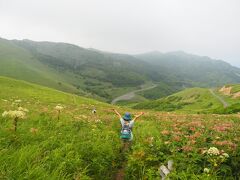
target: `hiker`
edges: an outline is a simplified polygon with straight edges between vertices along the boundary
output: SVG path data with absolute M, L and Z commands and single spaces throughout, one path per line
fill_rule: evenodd
M 119 116 L 121 125 L 122 127 L 120 139 L 121 138 L 125 143 L 126 141 L 131 142 L 133 139 L 133 135 L 132 130 L 135 120 L 140 117 L 140 116 L 144 114 L 143 112 L 142 112 L 134 117 L 133 120 L 130 113 L 126 112 L 123 117 L 120 114 L 117 110 L 113 109 L 114 112 Z

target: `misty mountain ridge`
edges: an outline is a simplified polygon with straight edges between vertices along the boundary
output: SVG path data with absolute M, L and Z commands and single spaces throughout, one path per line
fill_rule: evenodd
M 91 94 L 104 100 L 109 100 L 130 90 L 138 88 L 143 84 L 151 82 L 157 85 L 155 88 L 142 92 L 142 96 L 148 99 L 156 99 L 165 96 L 183 89 L 183 88 L 196 86 L 201 87 L 206 87 L 219 86 L 231 83 L 240 83 L 240 69 L 232 66 L 224 61 L 218 60 L 214 60 L 208 57 L 189 54 L 182 51 L 163 53 L 156 51 L 134 55 L 106 52 L 90 48 L 84 48 L 68 43 L 59 43 L 44 41 L 38 42 L 25 39 L 23 40 L 12 40 L 0 39 L 0 64 L 2 67 L 0 75 L 12 77 L 25 80 L 65 91 L 76 93 L 81 93 Z M 26 75 L 27 72 L 32 75 L 32 78 Z

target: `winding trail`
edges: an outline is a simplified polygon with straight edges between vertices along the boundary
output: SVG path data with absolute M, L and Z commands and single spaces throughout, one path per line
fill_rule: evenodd
M 209 89 L 210 93 L 215 97 L 223 104 L 224 108 L 227 108 L 229 105 L 229 103 L 227 102 L 221 97 L 216 94 L 213 89 Z
M 116 104 L 116 102 L 123 100 L 129 100 L 135 97 L 135 93 L 151 89 L 156 87 L 157 85 L 155 84 L 149 87 L 143 88 L 129 92 L 113 99 L 111 103 L 112 104 Z

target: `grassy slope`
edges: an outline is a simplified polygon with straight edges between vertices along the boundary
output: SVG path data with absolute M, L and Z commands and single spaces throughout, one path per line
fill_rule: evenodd
M 70 84 L 67 83 L 67 80 L 72 79 L 74 79 L 69 77 L 68 79 L 67 79 L 59 73 L 56 71 L 42 64 L 36 59 L 27 51 L 15 45 L 9 41 L 4 40 L 0 38 L 0 75 L 11 77 L 18 79 L 20 79 L 39 84 L 57 89 L 64 91 L 75 93 L 81 93 L 81 91 L 77 89 Z M 61 85 L 58 84 L 58 82 L 61 82 Z
M 119 136 L 119 123 L 116 116 L 109 110 L 112 106 L 93 100 L 76 96 L 51 89 L 16 80 L 0 77 L 0 114 L 5 110 L 12 110 L 17 108 L 12 102 L 17 99 L 22 99 L 21 106 L 29 109 L 27 119 L 19 121 L 18 129 L 16 133 L 11 131 L 12 124 L 11 119 L 0 118 L 0 179 L 113 179 L 114 175 L 119 167 L 122 160 L 123 154 L 119 154 L 120 145 Z M 175 169 L 171 176 L 175 179 L 212 179 L 216 179 L 216 173 L 208 176 L 202 172 L 204 167 L 212 168 L 205 156 L 200 153 L 202 148 L 208 148 L 214 146 L 224 150 L 231 156 L 223 166 L 214 167 L 218 172 L 219 177 L 236 177 L 240 175 L 238 169 L 240 168 L 239 157 L 240 151 L 236 146 L 240 141 L 239 119 L 235 116 L 193 115 L 180 115 L 164 113 L 160 113 L 148 111 L 144 116 L 137 121 L 134 130 L 134 140 L 132 148 L 125 157 L 125 175 L 127 179 L 160 179 L 158 171 L 159 165 L 165 164 L 167 160 L 173 159 L 175 164 Z M 57 120 L 54 108 L 59 103 L 65 106 L 60 116 L 60 120 Z M 119 108 L 120 114 L 127 110 L 135 114 L 135 110 Z M 94 105 L 97 109 L 97 115 L 91 114 L 91 110 Z M 31 128 L 37 128 L 39 132 L 33 133 L 29 132 Z M 223 141 L 229 142 L 225 145 L 218 145 Z M 224 127 L 224 130 L 218 131 L 219 126 Z
M 231 92 L 234 93 L 239 92 L 240 90 L 240 84 L 232 84 L 234 85 L 229 85 L 233 87 Z
M 112 162 L 117 161 L 118 150 L 119 148 L 118 135 L 115 131 L 116 127 L 116 123 L 106 124 L 113 116 L 106 116 L 103 123 L 96 123 L 95 121 L 100 118 L 91 114 L 91 110 L 95 105 L 101 116 L 102 112 L 106 115 L 108 105 L 89 99 L 80 97 L 32 84 L 0 77 L 0 98 L 1 96 L 0 107 L 0 111 L 17 108 L 12 105 L 13 100 L 22 99 L 21 107 L 22 106 L 31 110 L 26 120 L 19 122 L 18 132 L 15 134 L 10 131 L 11 121 L 0 118 L 1 122 L 1 152 L 0 159 L 1 163 L 0 172 L 0 179 L 5 178 L 16 179 L 19 175 L 23 178 L 32 179 L 43 179 L 47 178 L 54 179 L 67 179 L 74 176 L 79 178 L 83 178 L 85 173 L 92 174 L 92 177 L 100 177 L 101 173 L 109 177 L 118 164 L 112 166 Z M 57 121 L 54 107 L 60 103 L 66 107 L 63 112 L 59 121 Z M 99 137 L 95 135 L 107 128 L 112 129 Z M 35 135 L 30 132 L 30 128 L 36 128 L 40 131 Z M 98 169 L 98 172 L 92 172 L 93 168 Z M 7 100 L 7 103 L 1 99 Z M 90 169 L 88 172 L 86 169 Z
M 152 109 L 163 111 L 174 111 L 178 112 L 195 113 L 206 111 L 206 112 L 220 107 L 223 105 L 216 98 L 212 96 L 208 89 L 200 88 L 191 88 L 184 90 L 167 97 L 158 100 L 141 103 L 135 106 L 135 108 Z
M 39 47 L 47 49 L 47 54 L 36 54 L 36 52 L 31 44 L 26 47 L 25 46 L 21 46 L 14 41 L 10 41 L 0 38 L 0 75 L 1 75 L 24 80 L 60 90 L 63 91 L 83 95 L 104 101 L 109 101 L 113 98 L 125 93 L 136 88 L 134 85 L 129 87 L 125 86 L 121 87 L 115 86 L 112 83 L 103 81 L 105 74 L 94 66 L 99 63 L 104 65 L 96 65 L 99 67 L 105 68 L 104 63 L 109 64 L 113 64 L 113 67 L 107 67 L 104 70 L 111 71 L 114 66 L 120 65 L 126 67 L 133 66 L 133 62 L 128 62 L 124 60 L 118 60 L 119 64 L 114 61 L 114 59 L 104 57 L 103 54 L 97 53 L 72 45 L 61 43 L 46 43 L 46 47 L 43 45 Z M 74 61 L 79 69 L 70 68 L 67 66 L 75 66 Z M 129 75 L 128 79 L 136 79 Z M 117 78 L 116 82 L 123 78 Z M 113 72 L 115 75 L 120 73 Z M 83 68 L 82 62 L 84 64 Z

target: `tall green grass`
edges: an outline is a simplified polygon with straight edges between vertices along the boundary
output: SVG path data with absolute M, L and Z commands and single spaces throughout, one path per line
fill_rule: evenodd
M 135 110 L 113 106 L 90 99 L 85 98 L 17 80 L 0 77 L 0 114 L 6 110 L 12 110 L 16 109 L 18 105 L 12 103 L 17 99 L 23 100 L 19 105 L 25 108 L 29 109 L 26 119 L 19 121 L 17 132 L 12 131 L 12 120 L 8 118 L 4 118 L 0 115 L 0 179 L 114 179 L 119 169 L 125 168 L 125 179 L 159 179 L 161 178 L 158 170 L 159 166 L 166 163 L 170 159 L 174 161 L 174 171 L 169 175 L 174 179 L 224 179 L 227 177 L 233 179 L 239 177 L 240 159 L 239 141 L 240 133 L 239 117 L 235 115 L 222 116 L 220 115 L 191 115 L 168 113 L 160 113 L 152 111 L 145 111 L 145 115 L 138 119 L 133 130 L 134 136 L 134 140 L 129 150 L 124 154 L 120 152 L 122 146 L 119 136 L 120 126 L 118 118 L 112 113 L 111 108 L 117 108 L 122 113 L 129 111 L 136 114 Z M 202 154 L 202 151 L 213 146 L 225 151 L 230 157 L 224 162 L 215 167 L 211 166 L 206 155 Z M 60 115 L 60 119 L 57 118 L 57 112 L 53 109 L 58 103 L 65 107 Z M 206 167 L 213 170 L 211 173 L 207 174 L 202 171 Z M 90 113 L 94 107 L 97 109 L 97 114 Z

